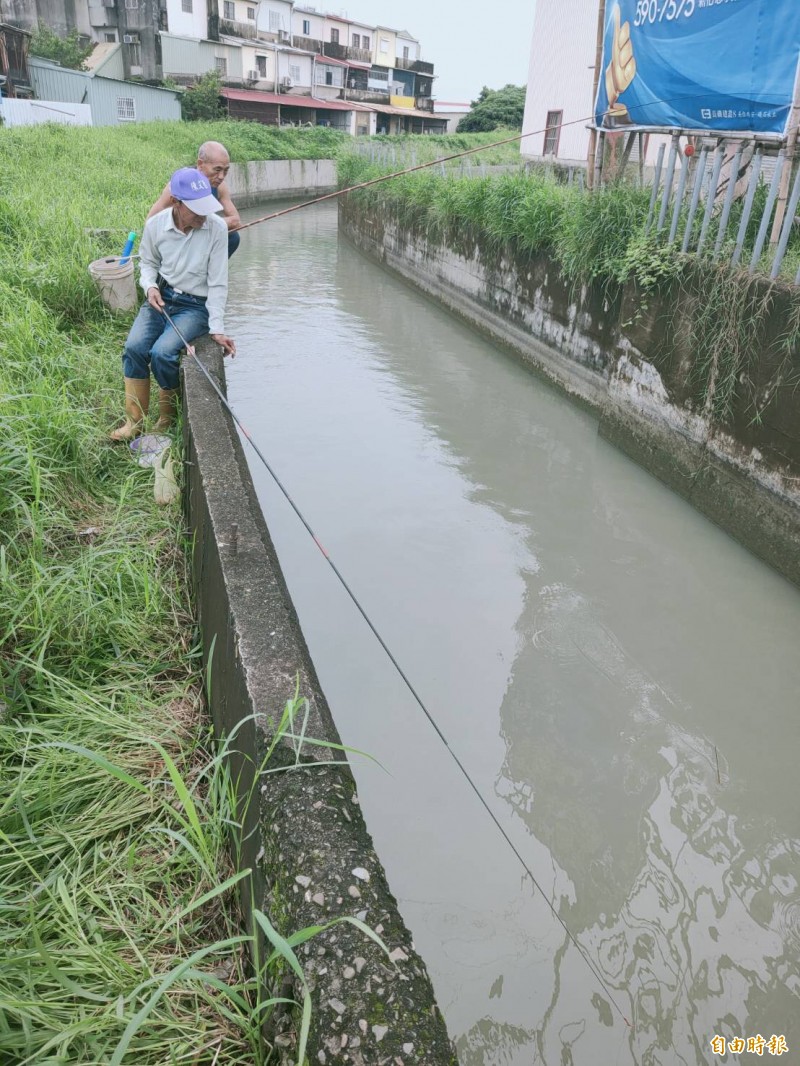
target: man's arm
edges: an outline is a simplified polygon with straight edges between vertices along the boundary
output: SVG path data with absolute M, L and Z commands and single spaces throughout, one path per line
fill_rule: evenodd
M 154 236 L 155 223 L 146 222 L 140 245 L 140 284 L 150 305 L 157 310 L 163 309 L 164 303 L 158 285 L 157 279 L 161 263 L 161 258 L 155 243 Z
M 157 200 L 155 202 L 146 216 L 146 220 L 163 210 L 171 204 L 171 195 L 169 185 L 168 183 Z
M 230 355 L 235 355 L 235 343 L 224 334 L 224 317 L 228 287 L 228 269 L 227 236 L 222 226 L 216 225 L 210 220 L 208 224 L 213 225 L 207 277 L 208 291 L 206 302 L 209 321 L 209 333 Z
M 238 229 L 242 223 L 238 212 L 232 200 L 228 187 L 227 182 L 223 182 L 217 190 L 220 204 L 222 205 L 223 209 L 221 216 L 230 231 Z

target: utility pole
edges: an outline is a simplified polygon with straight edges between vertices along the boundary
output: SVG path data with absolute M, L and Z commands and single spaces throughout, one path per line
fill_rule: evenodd
M 598 0 L 598 11 L 596 41 L 596 52 L 593 81 L 592 106 L 594 110 L 595 101 L 597 96 L 602 59 L 604 36 L 606 0 Z M 593 188 L 596 169 L 596 157 L 598 137 L 594 123 L 595 119 L 593 114 L 593 123 L 590 135 L 587 162 L 587 187 Z
M 785 215 L 794 162 L 797 152 L 798 132 L 800 125 L 800 65 L 796 74 L 793 101 L 789 119 L 787 135 L 786 160 L 781 178 L 775 212 L 775 217 L 769 243 L 773 246 L 776 245 L 779 239 Z

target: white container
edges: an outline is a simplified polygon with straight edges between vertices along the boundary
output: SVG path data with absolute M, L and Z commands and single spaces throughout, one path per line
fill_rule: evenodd
M 120 256 L 96 260 L 89 265 L 89 272 L 96 284 L 103 302 L 113 311 L 130 311 L 136 307 L 138 302 L 132 258 L 124 265 L 120 265 Z

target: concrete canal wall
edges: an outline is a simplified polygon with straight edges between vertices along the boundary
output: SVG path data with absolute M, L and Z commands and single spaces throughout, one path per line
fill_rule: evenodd
M 704 299 L 704 279 L 698 267 L 691 285 L 675 282 L 645 296 L 632 282 L 612 293 L 597 285 L 573 290 L 546 256 L 522 256 L 463 239 L 458 247 L 450 246 L 354 200 L 340 202 L 340 232 L 367 254 L 517 354 L 559 388 L 599 413 L 601 433 L 781 573 L 800 585 L 800 328 L 787 287 L 753 279 L 746 291 L 747 314 L 737 319 L 723 300 L 712 316 Z
M 229 758 L 244 827 L 238 865 L 253 871 L 244 913 L 260 907 L 283 935 L 344 916 L 359 917 L 379 934 L 390 952 L 389 957 L 356 926 L 344 922 L 325 930 L 297 951 L 314 997 L 309 1062 L 317 1064 L 421 1063 L 454 1066 L 455 1060 L 425 966 L 414 949 L 360 811 L 354 780 L 348 766 L 335 765 L 336 751 L 306 743 L 298 755 L 297 741 L 280 734 L 277 723 L 296 686 L 309 703 L 305 736 L 333 744 L 341 743 L 311 661 L 264 521 L 235 426 L 193 359 L 184 362 L 186 478 L 185 508 L 193 540 L 192 567 L 214 729 L 219 740 L 233 736 Z M 299 1013 L 287 1016 L 269 1035 L 287 1062 L 294 1062 L 292 1034 L 299 1024 Z M 224 389 L 223 366 L 219 348 L 207 338 L 197 344 L 201 359 Z M 271 992 L 302 1001 L 301 989 L 290 972 L 284 986 Z M 273 743 L 267 766 L 278 773 L 258 774 Z M 304 731 L 298 719 L 292 732 Z
M 228 182 L 233 200 L 238 206 L 243 207 L 262 201 L 287 197 L 310 197 L 334 190 L 337 184 L 337 172 L 336 161 L 331 159 L 297 159 L 293 160 L 265 160 L 231 165 Z

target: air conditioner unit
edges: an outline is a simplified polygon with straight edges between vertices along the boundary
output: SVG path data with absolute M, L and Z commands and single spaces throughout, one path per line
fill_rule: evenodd
M 260 76 L 257 70 L 250 70 L 247 75 L 247 80 L 252 81 L 258 81 Z
M 279 41 L 285 43 L 290 43 L 290 33 L 285 30 L 279 30 L 278 35 Z
M 293 83 L 292 78 L 288 76 L 281 77 L 281 87 L 288 90 L 293 87 Z

